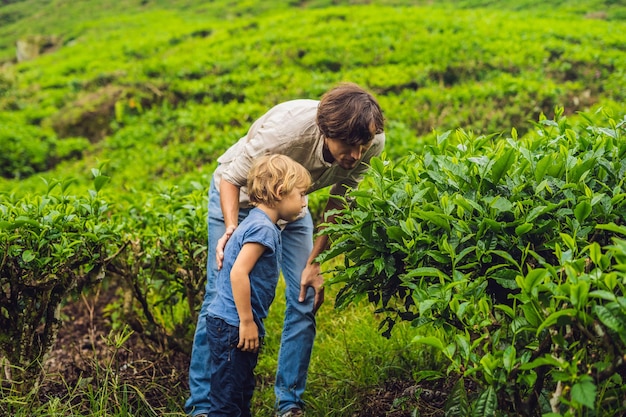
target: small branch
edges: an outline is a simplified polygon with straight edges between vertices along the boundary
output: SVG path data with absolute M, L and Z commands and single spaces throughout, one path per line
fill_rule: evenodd
M 559 413 L 559 409 L 560 399 L 562 392 L 563 389 L 562 382 L 558 380 L 555 392 L 552 395 L 549 401 L 551 408 L 552 412 L 555 413 Z
M 130 241 L 126 240 L 123 244 L 114 254 L 104 259 L 104 263 L 105 265 L 112 261 L 115 258 L 129 245 Z
M 616 355 L 613 362 L 604 370 L 595 374 L 594 377 L 595 382 L 598 384 L 605 381 L 612 376 L 618 371 L 626 369 L 626 364 L 624 361 L 624 357 Z

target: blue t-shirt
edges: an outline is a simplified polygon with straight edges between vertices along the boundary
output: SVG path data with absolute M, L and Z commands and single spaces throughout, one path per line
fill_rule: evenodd
M 280 230 L 262 210 L 254 208 L 235 230 L 225 246 L 223 265 L 217 276 L 216 287 L 216 296 L 209 306 L 207 312 L 209 316 L 221 318 L 232 326 L 239 327 L 239 318 L 233 296 L 230 274 L 232 267 L 244 244 L 249 243 L 258 243 L 267 248 L 249 273 L 251 294 L 251 303 L 254 319 L 259 329 L 259 336 L 263 337 L 266 333 L 262 322 L 267 316 L 268 310 L 274 298 L 279 274 L 282 249 Z

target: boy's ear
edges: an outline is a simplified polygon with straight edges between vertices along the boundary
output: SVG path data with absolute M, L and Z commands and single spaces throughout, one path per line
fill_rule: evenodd
M 282 200 L 283 192 L 283 185 L 279 185 L 276 189 L 276 193 L 277 197 L 278 200 Z

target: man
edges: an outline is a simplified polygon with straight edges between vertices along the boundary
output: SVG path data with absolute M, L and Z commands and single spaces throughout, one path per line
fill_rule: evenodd
M 206 311 L 215 295 L 215 279 L 222 264 L 224 247 L 237 226 L 248 214 L 251 208 L 246 187 L 247 174 L 254 160 L 262 155 L 273 154 L 287 155 L 304 166 L 309 172 L 313 181 L 309 193 L 331 185 L 330 196 L 324 212 L 342 208 L 340 200 L 332 197 L 345 195 L 347 189 L 355 188 L 365 172 L 372 157 L 380 155 L 384 146 L 384 119 L 379 105 L 373 96 L 355 84 L 345 82 L 328 91 L 320 100 L 293 100 L 275 106 L 253 124 L 247 134 L 217 159 L 219 164 L 214 173 L 209 192 L 208 247 L 208 265 L 206 291 L 195 334 L 189 373 L 191 394 L 185 405 L 187 414 L 197 417 L 209 414 L 209 397 L 210 387 L 209 350 L 206 332 Z M 303 397 L 315 334 L 315 313 L 324 300 L 323 281 L 319 264 L 314 259 L 327 247 L 328 235 L 318 236 L 313 243 L 313 220 L 306 209 L 298 219 L 285 225 L 281 233 L 283 250 L 281 268 L 286 285 L 286 309 L 278 361 L 275 386 L 277 416 L 290 417 L 303 415 Z

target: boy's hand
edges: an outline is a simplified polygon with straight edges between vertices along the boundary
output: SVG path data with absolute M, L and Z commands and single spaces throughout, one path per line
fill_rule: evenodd
M 260 344 L 258 329 L 256 324 L 253 320 L 249 322 L 240 322 L 239 333 L 239 343 L 237 348 L 245 352 L 254 352 L 258 351 Z

